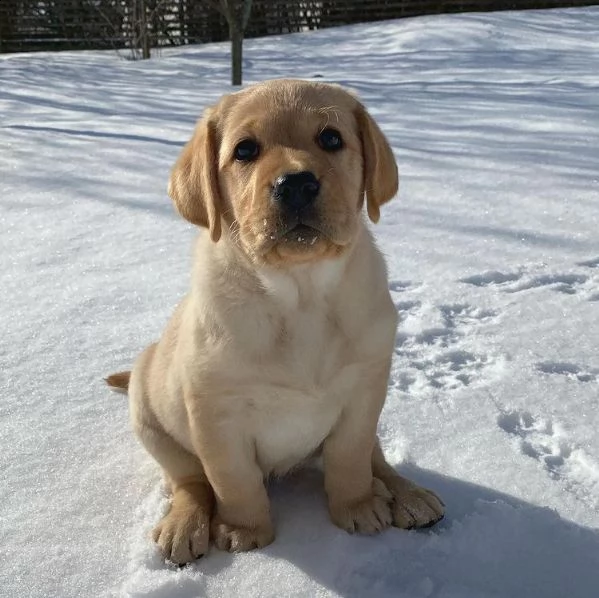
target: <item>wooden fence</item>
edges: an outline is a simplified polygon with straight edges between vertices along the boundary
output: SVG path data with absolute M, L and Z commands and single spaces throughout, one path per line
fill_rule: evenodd
M 134 54 L 152 47 L 228 40 L 228 27 L 224 18 L 209 0 L 0 0 L 0 52 L 15 52 L 47 50 L 129 48 Z M 597 4 L 599 0 L 322 0 L 318 1 L 254 0 L 246 37 L 255 37 L 329 27 L 348 24 L 436 13 L 578 6 Z

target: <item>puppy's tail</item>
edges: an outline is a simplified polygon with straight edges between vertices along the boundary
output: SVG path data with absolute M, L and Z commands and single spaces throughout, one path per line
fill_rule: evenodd
M 110 387 L 111 390 L 124 394 L 127 394 L 131 373 L 130 371 L 124 371 L 109 375 L 105 380 L 106 384 Z

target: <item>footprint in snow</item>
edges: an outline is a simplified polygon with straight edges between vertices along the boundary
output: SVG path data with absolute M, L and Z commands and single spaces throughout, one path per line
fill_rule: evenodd
M 496 312 L 482 309 L 464 303 L 423 307 L 420 301 L 402 301 L 395 304 L 404 322 L 408 317 L 412 325 L 402 329 L 401 323 L 396 339 L 396 361 L 393 373 L 393 381 L 400 390 L 407 391 L 413 388 L 435 390 L 439 389 L 454 390 L 468 386 L 483 377 L 482 371 L 493 361 L 486 355 L 473 353 L 462 346 L 465 338 L 472 335 L 474 326 L 489 322 L 496 316 Z M 439 326 L 421 327 L 420 323 L 431 319 L 439 322 Z
M 420 301 L 399 301 L 394 304 L 401 318 L 407 315 L 415 315 L 422 305 Z
M 567 294 L 577 294 L 579 286 L 588 280 L 588 276 L 577 274 L 550 274 L 533 277 L 520 282 L 505 290 L 506 292 L 513 293 L 541 287 L 551 287 L 553 290 Z
M 474 381 L 487 362 L 487 358 L 483 356 L 478 356 L 470 352 L 457 349 L 442 352 L 430 359 L 415 361 L 411 364 L 415 369 L 420 370 L 432 388 L 450 390 L 468 386 Z
M 402 281 L 396 280 L 398 281 L 389 281 L 389 287 L 390 291 L 397 292 L 404 292 L 411 289 L 415 288 L 420 285 L 415 284 L 410 281 Z
M 599 257 L 598 257 L 591 259 L 580 262 L 577 263 L 578 266 L 581 266 L 589 268 L 599 268 Z
M 519 449 L 522 454 L 539 462 L 551 478 L 560 483 L 570 492 L 583 502 L 596 508 L 599 503 L 597 496 L 599 489 L 599 465 L 592 460 L 584 451 L 571 444 L 564 430 L 550 419 L 536 416 L 525 410 L 513 410 L 501 412 L 497 419 L 498 426 L 504 431 L 517 439 Z
M 481 323 L 487 323 L 493 320 L 497 314 L 495 311 L 482 309 L 466 304 L 449 304 L 447 305 L 441 305 L 439 309 L 445 324 L 449 328 L 454 329 L 462 325 L 469 325 Z
M 581 382 L 592 382 L 597 380 L 597 376 L 598 370 L 587 369 L 571 363 L 565 362 L 541 362 L 536 364 L 536 368 L 541 372 L 545 374 L 555 374 L 563 376 L 567 378 Z
M 589 281 L 587 285 L 588 293 L 587 300 L 592 302 L 599 301 L 599 292 L 595 292 L 599 284 L 599 280 L 596 274 L 594 272 L 592 277 Z M 584 267 L 588 269 L 599 269 L 599 256 L 591 259 L 576 263 L 579 266 Z
M 588 283 L 589 277 L 583 274 L 571 273 L 546 274 L 534 276 L 526 276 L 522 272 L 512 273 L 504 273 L 496 271 L 491 271 L 461 279 L 460 282 L 480 287 L 496 286 L 507 293 L 515 293 L 528 290 L 547 287 L 554 291 L 572 295 L 578 293 L 582 284 Z M 589 267 L 595 267 L 595 259 L 581 264 Z
M 466 278 L 460 279 L 460 282 L 480 287 L 495 286 L 499 286 L 519 280 L 523 276 L 519 273 L 504 273 L 497 271 L 488 271 L 481 274 L 472 276 Z

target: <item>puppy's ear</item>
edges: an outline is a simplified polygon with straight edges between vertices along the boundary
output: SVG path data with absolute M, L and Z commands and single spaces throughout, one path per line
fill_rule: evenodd
M 364 107 L 360 105 L 357 110 L 357 120 L 362 144 L 364 176 L 364 189 L 366 194 L 368 215 L 374 223 L 378 222 L 380 215 L 379 207 L 391 199 L 396 194 L 398 187 L 398 173 L 395 158 L 391 148 L 383 133 Z
M 192 223 L 209 229 L 211 238 L 214 242 L 218 241 L 221 235 L 221 201 L 218 180 L 218 151 L 216 135 L 217 114 L 215 109 L 208 109 L 198 123 L 191 139 L 184 147 L 171 172 L 168 188 L 168 193 L 173 201 L 178 212 L 185 218 Z

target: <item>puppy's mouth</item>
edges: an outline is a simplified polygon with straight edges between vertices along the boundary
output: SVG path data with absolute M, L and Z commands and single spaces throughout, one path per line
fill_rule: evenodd
M 312 246 L 320 240 L 325 235 L 322 231 L 312 226 L 301 223 L 298 223 L 295 227 L 291 228 L 279 236 L 278 242 L 296 244 L 299 246 Z
M 322 257 L 339 255 L 351 241 L 351 235 L 342 235 L 336 227 L 332 227 L 320 218 L 318 214 L 308 213 L 279 214 L 271 218 L 260 221 L 259 231 L 253 235 L 252 252 L 255 257 L 270 263 L 289 260 L 293 262 L 311 261 Z
M 311 218 L 298 215 L 291 217 L 287 216 L 283 221 L 279 221 L 265 236 L 265 241 L 262 247 L 263 252 L 268 252 L 278 245 L 283 246 L 288 250 L 304 251 L 308 251 L 323 242 L 328 243 L 334 243 L 331 235 L 327 228 L 315 218 Z

